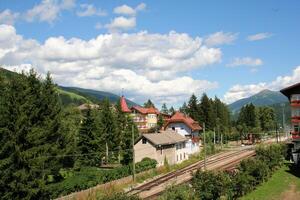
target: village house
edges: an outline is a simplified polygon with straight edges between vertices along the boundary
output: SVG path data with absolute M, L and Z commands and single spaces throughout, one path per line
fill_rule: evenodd
M 164 165 L 165 158 L 170 165 L 180 163 L 188 158 L 188 154 L 185 145 L 187 139 L 179 134 L 173 131 L 163 131 L 159 133 L 154 133 L 142 134 L 136 141 L 134 146 L 134 150 L 135 162 L 140 162 L 143 158 L 148 157 L 154 159 L 158 162 L 158 166 Z
M 134 122 L 141 133 L 147 133 L 149 129 L 154 128 L 157 126 L 158 116 L 160 114 L 159 110 L 153 107 L 147 108 L 146 108 L 139 106 L 133 106 L 130 110 L 127 104 L 124 96 L 122 96 L 120 100 L 121 108 L 124 113 L 128 113 L 131 115 Z
M 199 131 L 202 130 L 202 129 L 198 122 L 194 121 L 193 119 L 183 113 L 177 112 L 164 124 L 164 129 L 168 131 L 174 131 L 187 139 L 186 146 L 187 152 L 189 155 L 192 154 L 199 152 L 200 150 L 201 141 L 199 135 Z

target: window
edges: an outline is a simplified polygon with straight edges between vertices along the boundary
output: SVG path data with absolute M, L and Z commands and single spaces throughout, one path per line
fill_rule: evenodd
M 185 152 L 184 154 L 184 160 L 186 157 Z
M 180 160 L 182 160 L 182 154 L 180 154 Z
M 175 131 L 175 127 L 172 127 L 172 130 Z
M 299 132 L 299 126 L 298 125 L 294 125 L 294 130 L 295 132 Z
M 178 144 L 176 144 L 176 150 L 178 150 Z
M 177 162 L 178 160 L 178 154 L 177 156 Z
M 142 144 L 147 144 L 147 139 L 145 138 L 142 139 Z

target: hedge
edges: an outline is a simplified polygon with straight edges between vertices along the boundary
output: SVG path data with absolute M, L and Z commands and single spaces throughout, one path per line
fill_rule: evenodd
M 78 171 L 72 170 L 68 170 L 68 172 L 64 171 L 63 173 L 66 174 L 65 179 L 60 182 L 47 185 L 47 189 L 49 192 L 51 198 L 55 198 L 59 196 L 66 195 L 70 193 L 83 190 L 101 184 L 105 183 L 125 177 L 126 177 L 132 174 L 132 165 L 126 165 L 128 166 L 123 166 L 115 168 L 110 170 L 106 170 L 94 167 L 88 167 L 82 168 Z M 145 158 L 140 162 L 136 163 L 136 173 L 148 170 L 156 167 L 157 161 L 149 158 Z

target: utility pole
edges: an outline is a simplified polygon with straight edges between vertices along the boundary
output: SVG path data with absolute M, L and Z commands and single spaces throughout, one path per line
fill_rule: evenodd
M 286 104 L 282 103 L 282 124 L 283 130 L 285 133 L 286 139 L 287 137 L 287 133 L 285 127 L 285 109 L 284 105 Z
M 133 177 L 133 181 L 135 181 L 135 158 L 134 143 L 134 127 L 132 124 L 132 152 L 133 162 L 132 167 L 133 165 L 132 169 L 133 175 L 132 173 Z
M 276 137 L 277 143 L 279 143 L 278 136 L 278 127 L 276 126 L 278 126 L 276 122 L 275 129 L 276 133 Z
M 205 121 L 203 124 L 203 133 L 204 145 L 203 143 L 204 149 L 204 171 L 206 171 L 206 143 L 205 128 Z
M 106 166 L 108 163 L 108 145 L 106 141 Z
M 216 132 L 214 127 L 214 146 L 216 143 Z

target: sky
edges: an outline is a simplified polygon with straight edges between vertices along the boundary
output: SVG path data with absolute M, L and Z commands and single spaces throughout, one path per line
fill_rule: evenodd
M 150 98 L 158 107 L 163 103 L 178 107 L 193 94 L 199 97 L 205 92 L 211 97 L 217 96 L 229 104 L 239 99 L 248 97 L 264 89 L 278 90 L 300 81 L 300 11 L 300 0 L 253 0 L 249 1 L 233 0 L 214 0 L 164 1 L 152 0 L 147 1 L 129 0 L 125 1 L 117 0 L 35 0 L 0 0 L 0 66 L 16 72 L 33 68 L 43 76 L 49 71 L 57 84 L 65 86 L 73 86 L 111 92 L 119 95 L 123 94 L 128 98 L 141 104 Z

